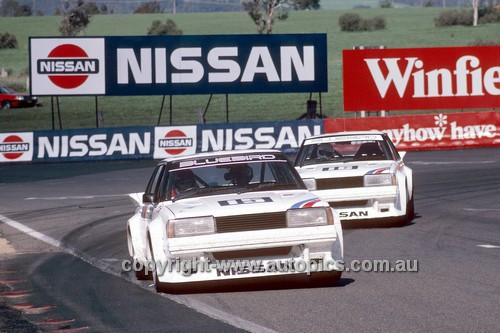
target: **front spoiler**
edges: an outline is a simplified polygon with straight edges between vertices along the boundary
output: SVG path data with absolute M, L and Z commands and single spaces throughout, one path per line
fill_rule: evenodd
M 259 278 L 312 273 L 310 269 L 300 269 L 289 271 L 271 271 L 267 269 L 270 265 L 296 260 L 307 263 L 318 260 L 331 263 L 343 259 L 342 233 L 340 223 L 336 222 L 334 225 L 322 226 L 238 232 L 201 236 L 176 238 L 168 240 L 168 250 L 163 253 L 167 255 L 164 260 L 171 262 L 177 260 L 182 264 L 183 258 L 187 265 L 197 260 L 204 269 L 198 270 L 192 274 L 188 274 L 177 269 L 157 270 L 159 283 L 181 283 L 249 278 Z M 213 260 L 212 254 L 218 252 L 285 247 L 290 245 L 294 249 L 287 255 L 264 257 L 255 257 L 235 259 L 231 262 L 239 261 L 250 264 L 251 268 L 240 267 L 236 269 L 231 268 L 226 270 L 221 269 L 218 262 Z M 208 272 L 205 267 L 209 267 Z

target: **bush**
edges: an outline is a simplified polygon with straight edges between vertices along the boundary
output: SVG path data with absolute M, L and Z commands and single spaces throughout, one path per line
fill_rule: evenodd
M 468 45 L 473 46 L 495 46 L 500 45 L 500 39 L 491 41 L 492 40 L 484 40 L 480 38 L 476 38 L 476 39 L 468 44 Z
M 366 20 L 370 22 L 370 24 L 369 24 L 371 28 L 370 30 L 381 30 L 386 28 L 386 21 L 384 17 L 380 16 L 377 16 L 370 20 Z
M 159 20 L 157 20 L 153 21 L 152 25 L 148 30 L 147 34 L 150 35 L 182 35 L 182 30 L 177 27 L 175 22 L 171 19 L 167 19 L 166 23 L 164 23 Z
M 359 14 L 351 13 L 346 13 L 339 18 L 339 24 L 342 32 L 343 31 L 361 31 L 361 22 L 362 20 Z
M 393 3 L 389 0 L 382 0 L 384 1 L 380 1 L 380 7 L 383 8 L 391 8 L 393 7 Z
M 473 15 L 472 10 L 468 10 L 462 9 L 464 10 L 454 10 L 444 11 L 440 13 L 440 14 L 434 21 L 436 27 L 440 27 L 460 25 L 467 26 L 472 26 L 473 22 Z
M 498 8 L 485 8 L 487 9 L 480 10 L 478 14 L 479 18 L 478 23 L 482 24 L 491 23 L 500 23 L 500 9 Z
M 13 49 L 17 48 L 18 44 L 17 38 L 12 34 L 8 33 L 10 32 L 5 32 L 0 34 L 0 49 Z
M 376 30 L 385 29 L 386 25 L 386 21 L 384 17 L 380 16 L 370 19 L 364 19 L 360 17 L 360 15 L 353 13 L 346 13 L 339 18 L 339 24 L 342 31 L 346 31 L 350 32 L 355 31 L 369 31 Z

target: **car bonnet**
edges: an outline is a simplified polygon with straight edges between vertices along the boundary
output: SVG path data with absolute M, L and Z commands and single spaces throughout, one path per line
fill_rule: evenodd
M 329 205 L 318 198 L 318 197 L 306 190 L 292 190 L 288 191 L 274 191 L 250 192 L 239 194 L 229 194 L 192 198 L 179 200 L 175 202 L 165 202 L 166 207 L 172 212 L 175 218 L 184 218 L 200 216 L 227 216 L 264 213 L 283 211 L 296 208 L 317 207 L 325 207 Z
M 391 160 L 384 160 L 380 161 L 356 161 L 344 163 L 327 163 L 304 166 L 297 169 L 302 178 L 317 178 L 315 179 L 328 178 L 353 177 L 363 176 L 367 174 L 375 174 L 388 173 L 394 170 L 396 162 Z

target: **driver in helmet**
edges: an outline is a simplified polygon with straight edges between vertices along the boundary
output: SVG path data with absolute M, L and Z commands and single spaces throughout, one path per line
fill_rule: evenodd
M 198 187 L 196 180 L 196 177 L 192 170 L 180 170 L 175 173 L 174 192 L 177 195 L 185 193 L 193 189 L 197 189 Z
M 252 179 L 253 177 L 253 169 L 247 164 L 240 164 L 233 166 L 229 171 L 228 177 L 236 186 L 240 187 L 244 187 L 248 185 Z
M 317 159 L 324 161 L 331 160 L 334 156 L 334 150 L 332 146 L 330 144 L 326 143 L 322 143 L 318 146 L 317 151 Z

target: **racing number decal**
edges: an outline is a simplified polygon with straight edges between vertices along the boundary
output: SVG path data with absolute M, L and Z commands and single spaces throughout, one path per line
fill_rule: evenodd
M 358 169 L 358 166 L 336 166 L 334 167 L 326 167 L 321 170 L 324 171 L 330 171 L 347 170 L 353 170 Z
M 273 200 L 269 197 L 261 197 L 259 198 L 247 198 L 230 200 L 218 201 L 218 203 L 222 206 L 227 206 L 238 205 L 247 204 L 266 203 L 273 202 Z

